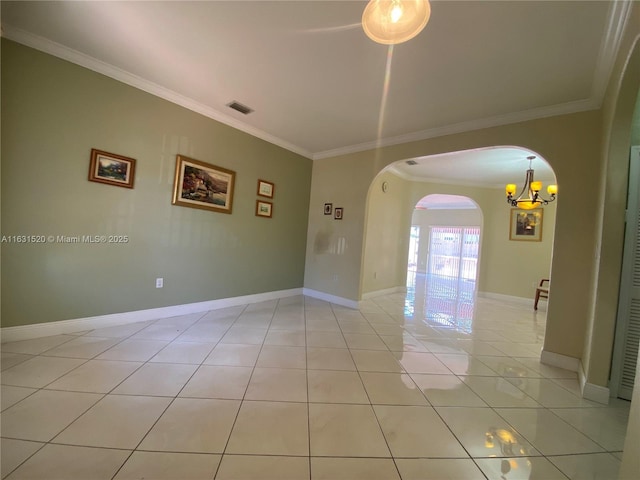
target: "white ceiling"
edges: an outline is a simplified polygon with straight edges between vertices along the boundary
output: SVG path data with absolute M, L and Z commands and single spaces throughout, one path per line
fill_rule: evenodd
M 522 148 L 508 147 L 498 147 L 473 150 L 408 159 L 408 161 L 417 161 L 416 165 L 406 164 L 407 160 L 395 163 L 388 170 L 402 178 L 411 179 L 419 178 L 424 181 L 449 183 L 485 187 L 503 187 L 508 183 L 515 183 L 520 186 L 524 185 L 526 171 L 529 167 L 528 156 L 536 156 L 531 162 L 531 166 L 534 170 L 534 178 L 543 182 L 545 186 L 551 183 L 555 183 L 555 175 L 547 162 L 539 158 L 533 152 Z
M 430 22 L 418 37 L 392 48 L 372 42 L 365 36 L 359 22 L 366 2 L 354 1 L 234 1 L 176 2 L 21 2 L 1 1 L 3 36 L 96 70 L 313 159 L 385 145 L 563 113 L 599 108 L 626 15 L 628 2 L 572 1 L 433 1 Z M 524 175 L 526 161 L 511 172 L 505 163 L 479 164 L 475 158 L 475 175 Z M 443 168 L 453 163 L 418 159 L 432 166 L 425 174 L 431 178 L 447 178 Z M 256 111 L 245 116 L 225 106 L 234 99 Z M 504 183 L 492 176 L 491 183 Z

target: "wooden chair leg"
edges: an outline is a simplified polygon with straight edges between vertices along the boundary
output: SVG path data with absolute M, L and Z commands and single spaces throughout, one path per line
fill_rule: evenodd
M 536 292 L 534 304 L 534 310 L 538 311 L 538 304 L 540 297 L 540 290 L 536 290 Z

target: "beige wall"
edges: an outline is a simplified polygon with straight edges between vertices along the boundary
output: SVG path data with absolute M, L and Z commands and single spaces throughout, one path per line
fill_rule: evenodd
M 365 232 L 363 265 L 361 286 L 363 294 L 370 293 L 391 288 L 404 286 L 406 282 L 406 275 L 407 257 L 411 219 L 410 191 L 408 182 L 388 172 L 384 172 L 375 179 L 370 189 Z M 387 192 L 383 192 L 381 187 L 384 181 L 388 184 Z
M 130 311 L 302 287 L 303 282 L 311 166 L 312 161 L 136 89 L 70 63 L 3 39 L 2 44 L 2 235 L 128 235 L 128 244 L 2 244 L 2 326 L 13 326 Z M 236 191 L 231 215 L 171 205 L 176 154 L 182 154 L 236 171 Z M 137 159 L 134 190 L 87 181 L 90 151 L 93 147 Z M 273 219 L 258 218 L 254 215 L 258 177 L 275 183 Z M 155 289 L 155 277 L 164 277 L 164 289 Z

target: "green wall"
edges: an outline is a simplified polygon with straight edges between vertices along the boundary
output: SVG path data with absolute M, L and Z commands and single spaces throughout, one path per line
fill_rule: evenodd
M 2 243 L 2 326 L 13 326 L 123 312 L 303 287 L 312 162 L 308 159 L 109 78 L 54 57 L 3 39 L 1 52 L 2 66 L 2 235 L 128 235 L 126 244 L 70 244 L 51 242 L 40 244 Z M 171 205 L 176 153 L 236 171 L 236 184 L 232 215 Z M 92 147 L 137 159 L 134 190 L 87 181 L 89 160 Z M 275 183 L 273 219 L 254 216 L 258 177 Z M 164 277 L 164 289 L 155 289 L 155 277 Z

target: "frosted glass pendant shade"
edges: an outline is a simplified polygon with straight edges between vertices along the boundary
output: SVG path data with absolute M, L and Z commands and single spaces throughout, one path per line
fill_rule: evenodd
M 370 0 L 363 13 L 362 20 L 363 29 L 369 38 L 378 43 L 389 45 L 402 43 L 409 40 L 419 34 L 426 25 L 430 16 L 430 5 L 428 0 Z

